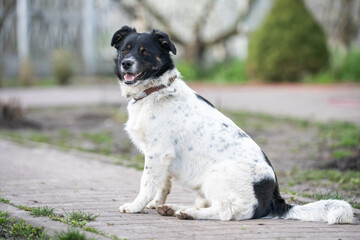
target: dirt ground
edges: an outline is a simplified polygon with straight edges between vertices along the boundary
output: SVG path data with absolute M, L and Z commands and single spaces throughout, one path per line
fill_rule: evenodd
M 108 155 L 118 159 L 115 163 L 124 164 L 138 169 L 142 168 L 142 156 L 132 144 L 124 130 L 124 124 L 127 118 L 126 105 L 103 105 L 99 106 L 76 108 L 53 108 L 27 109 L 25 116 L 28 124 L 4 128 L 0 129 L 2 135 L 17 141 L 32 141 L 50 144 L 67 150 L 74 149 Z M 233 120 L 254 139 L 267 155 L 272 163 L 279 179 L 281 191 L 286 192 L 310 195 L 316 193 L 323 194 L 335 193 L 356 204 L 360 203 L 360 195 L 356 190 L 346 191 L 335 184 L 319 181 L 294 181 L 293 176 L 301 172 L 325 165 L 333 160 L 332 153 L 328 145 L 323 143 L 323 139 L 319 135 L 319 130 L 317 125 L 298 120 L 280 119 L 258 114 L 237 113 L 225 112 L 225 114 Z

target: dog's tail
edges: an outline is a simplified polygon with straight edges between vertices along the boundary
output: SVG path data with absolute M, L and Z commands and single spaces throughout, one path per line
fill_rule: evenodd
M 287 219 L 295 219 L 305 221 L 319 221 L 326 222 L 329 224 L 353 223 L 353 210 L 350 204 L 345 201 L 341 200 L 321 200 L 319 201 L 299 206 L 290 206 L 285 213 L 279 217 Z

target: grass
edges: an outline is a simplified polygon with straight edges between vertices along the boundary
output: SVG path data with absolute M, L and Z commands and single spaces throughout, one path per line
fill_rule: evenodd
M 88 240 L 84 233 L 80 233 L 80 231 L 71 228 L 67 231 L 62 231 L 55 234 L 54 239 L 57 240 Z
M 326 180 L 334 184 L 339 184 L 343 190 L 356 190 L 360 189 L 360 171 L 352 170 L 345 171 L 341 171 L 334 169 L 327 169 L 325 170 L 321 169 L 311 169 L 306 171 L 295 173 L 293 178 L 295 183 L 297 184 L 310 181 L 317 181 Z
M 46 233 L 42 227 L 37 227 L 30 224 L 26 224 L 25 220 L 21 219 L 18 222 L 15 218 L 11 219 L 7 216 L 9 214 L 6 212 L 0 211 L 0 238 L 12 238 L 16 239 L 20 238 L 31 239 L 49 239 L 46 235 Z
M 76 211 L 68 212 L 64 210 L 66 216 L 65 217 L 66 220 L 69 221 L 76 221 L 80 222 L 85 221 L 92 221 L 96 220 L 96 218 L 100 215 L 96 215 L 91 213 L 87 213 L 83 211 L 77 210 L 79 211 Z
M 0 197 L 0 202 L 7 204 L 10 204 L 10 200 L 5 199 Z
M 44 216 L 47 217 L 51 217 L 55 216 L 54 209 L 55 208 L 51 208 L 47 206 L 43 207 L 41 207 L 33 208 L 30 214 L 36 217 Z
M 86 227 L 87 222 L 91 221 L 95 221 L 99 214 L 88 213 L 80 210 L 68 212 L 64 210 L 65 216 L 54 213 L 54 209 L 47 206 L 43 207 L 33 208 L 25 206 L 19 205 L 14 204 L 10 201 L 0 197 L 0 202 L 6 203 L 23 210 L 31 212 L 29 213 L 36 217 L 45 216 L 43 217 L 48 217 L 52 220 L 61 222 L 72 226 L 80 228 L 86 231 L 101 235 L 115 240 L 119 240 L 121 239 L 114 235 L 109 235 L 92 227 Z M 18 223 L 13 224 L 14 220 L 10 220 L 7 216 L 8 213 L 0 211 L 0 239 L 11 237 L 13 236 L 18 237 L 23 237 L 27 239 L 50 239 L 46 236 L 45 231 L 39 233 L 39 235 L 30 235 L 32 231 L 32 233 L 38 233 L 39 229 L 44 229 L 23 224 L 26 222 L 22 220 Z M 77 230 L 71 228 L 65 232 L 56 233 L 53 239 L 57 240 L 60 239 L 87 239 L 85 234 L 81 233 Z M 18 235 L 19 230 L 24 231 L 22 236 Z M 112 227 L 113 223 L 108 223 L 107 225 Z M 14 229 L 17 231 L 11 231 L 8 229 Z

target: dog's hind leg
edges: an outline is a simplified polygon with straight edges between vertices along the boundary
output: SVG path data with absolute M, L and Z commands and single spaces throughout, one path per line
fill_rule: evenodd
M 233 215 L 231 209 L 230 203 L 229 206 L 223 206 L 223 203 L 212 203 L 212 205 L 211 206 L 207 208 L 203 208 L 193 207 L 182 209 L 175 212 L 175 216 L 179 218 L 180 219 L 186 219 L 190 220 L 195 219 L 219 220 L 226 221 L 233 219 Z
M 158 206 L 165 203 L 166 200 L 169 193 L 170 193 L 172 184 L 171 180 L 171 176 L 168 176 L 163 185 L 158 191 L 155 197 L 147 206 L 148 209 L 154 209 Z
M 156 207 L 158 213 L 163 216 L 172 216 L 174 215 L 176 211 L 197 207 L 198 208 L 205 208 L 209 206 L 209 204 L 207 200 L 200 194 L 199 193 L 195 201 L 195 206 L 189 206 L 174 204 L 168 204 L 160 205 Z

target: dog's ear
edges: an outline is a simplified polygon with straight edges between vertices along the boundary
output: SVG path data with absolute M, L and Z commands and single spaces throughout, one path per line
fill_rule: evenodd
M 155 37 L 159 42 L 162 48 L 163 48 L 168 51 L 171 51 L 175 56 L 176 54 L 176 50 L 175 46 L 170 39 L 170 37 L 165 33 L 158 30 L 153 30 L 151 34 L 155 36 Z
M 131 33 L 136 33 L 136 29 L 135 28 L 131 28 L 127 26 L 123 26 L 121 29 L 114 33 L 113 38 L 112 36 L 111 46 L 113 46 L 118 49 L 119 48 L 119 44 L 125 37 Z

